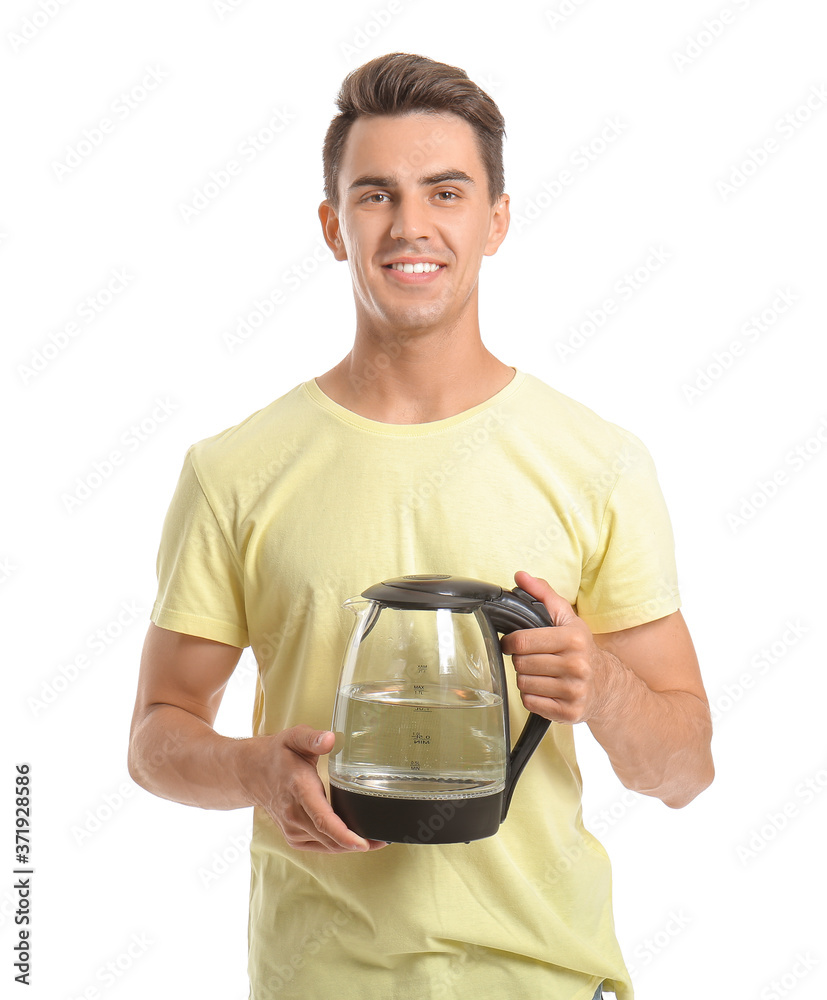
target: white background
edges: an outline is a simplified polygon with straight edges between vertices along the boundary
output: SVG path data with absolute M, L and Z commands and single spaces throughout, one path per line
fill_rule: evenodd
M 4 360 L 0 376 L 5 441 L 0 604 L 4 622 L 3 775 L 0 835 L 0 979 L 5 996 L 24 992 L 13 980 L 13 764 L 29 761 L 33 776 L 33 984 L 26 997 L 49 998 L 246 997 L 247 812 L 204 812 L 153 798 L 127 779 L 126 748 L 139 656 L 155 589 L 155 557 L 163 519 L 188 445 L 234 423 L 341 359 L 352 342 L 353 310 L 347 268 L 318 251 L 322 140 L 345 72 L 383 52 L 408 50 L 461 66 L 496 99 L 507 121 L 506 176 L 513 230 L 481 274 L 481 328 L 490 350 L 641 436 L 653 454 L 673 520 L 683 601 L 715 713 L 716 782 L 681 812 L 624 791 L 585 727 L 578 730 L 587 820 L 613 859 L 617 930 L 641 999 L 823 997 L 826 954 L 823 908 L 827 759 L 823 725 L 825 400 L 825 162 L 827 155 L 826 17 L 820 0 L 733 2 L 438 3 L 421 0 L 299 4 L 76 0 L 3 4 L 0 249 Z M 289 123 L 186 221 L 181 210 L 277 111 Z M 229 735 L 249 734 L 255 666 L 247 649 L 226 694 L 217 727 Z M 272 316 L 232 351 L 223 338 L 298 266 L 301 277 Z M 608 297 L 619 307 L 602 325 L 583 326 Z M 617 284 L 639 267 L 636 292 L 624 296 Z M 764 330 L 749 335 L 743 327 L 764 311 Z M 578 326 L 583 346 L 561 356 Z M 559 192 L 551 184 L 565 169 L 573 180 Z M 599 139 L 612 120 L 614 141 Z

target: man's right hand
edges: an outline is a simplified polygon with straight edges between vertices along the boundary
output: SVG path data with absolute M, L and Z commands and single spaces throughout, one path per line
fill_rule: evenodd
M 289 846 L 295 849 L 327 853 L 375 850 L 388 845 L 384 842 L 365 839 L 352 832 L 330 806 L 317 770 L 318 757 L 330 752 L 335 741 L 335 733 L 328 731 L 319 731 L 305 725 L 299 725 L 273 736 L 252 738 L 249 742 L 249 767 L 246 780 L 255 804 L 263 808 L 280 828 Z
M 303 725 L 272 735 L 235 739 L 216 734 L 213 726 L 224 689 L 241 655 L 241 649 L 227 644 L 171 631 L 151 624 L 144 647 L 129 746 L 129 773 L 146 790 L 167 799 L 204 808 L 229 809 L 260 805 L 280 828 L 289 846 L 296 849 L 330 853 L 376 850 L 386 843 L 366 840 L 350 830 L 331 808 L 316 767 L 320 755 L 331 752 L 335 735 Z

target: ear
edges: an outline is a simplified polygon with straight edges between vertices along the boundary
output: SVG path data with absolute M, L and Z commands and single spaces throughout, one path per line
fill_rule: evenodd
M 504 193 L 493 208 L 489 233 L 489 237 L 482 254 L 490 256 L 495 254 L 500 245 L 503 241 L 508 231 L 510 223 L 510 196 Z
M 325 241 L 332 252 L 336 260 L 342 261 L 348 259 L 342 239 L 338 215 L 327 198 L 320 205 L 318 211 Z

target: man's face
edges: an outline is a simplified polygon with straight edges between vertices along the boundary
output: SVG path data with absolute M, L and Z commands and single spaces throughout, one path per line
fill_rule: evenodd
M 479 155 L 472 126 L 456 115 L 415 114 L 357 119 L 349 133 L 340 165 L 338 212 L 325 200 L 319 210 L 326 238 L 337 259 L 349 261 L 360 325 L 408 332 L 455 326 L 471 303 L 476 304 L 478 274 L 483 256 L 494 254 L 508 230 L 508 195 L 503 195 L 494 206 L 490 203 L 487 174 Z M 399 263 L 413 264 L 419 260 L 441 265 L 411 273 L 399 269 Z

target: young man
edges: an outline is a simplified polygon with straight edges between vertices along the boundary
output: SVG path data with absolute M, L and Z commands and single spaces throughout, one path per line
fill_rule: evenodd
M 489 1000 L 515 994 L 552 1000 L 591 1000 L 603 986 L 625 1000 L 633 995 L 613 929 L 608 858 L 582 824 L 572 724 L 586 722 L 626 786 L 681 808 L 712 781 L 709 711 L 692 643 L 680 611 L 670 523 L 649 454 L 638 438 L 492 355 L 480 341 L 477 283 L 482 257 L 495 254 L 509 227 L 509 198 L 503 191 L 501 114 L 460 69 L 399 52 L 369 62 L 346 78 L 324 148 L 326 198 L 318 209 L 327 245 L 351 269 L 357 316 L 354 347 L 335 368 L 296 387 L 241 423 L 190 448 L 166 521 L 158 560 L 159 589 L 143 657 L 130 743 L 130 771 L 136 781 L 160 796 L 205 808 L 255 807 L 250 920 L 250 971 L 252 1000 L 281 997 L 395 998 L 450 997 Z M 515 632 L 501 641 L 515 668 L 508 671 L 512 731 L 519 732 L 528 709 L 554 721 L 517 786 L 508 817 L 496 836 L 466 844 L 427 846 L 364 841 L 335 816 L 325 795 L 326 760 L 335 738 L 328 730 L 349 616 L 340 603 L 382 579 L 436 571 L 521 587 L 546 604 L 556 627 Z M 246 645 L 252 645 L 260 668 L 252 739 L 230 740 L 211 728 L 226 684 Z M 171 747 L 161 767 L 158 748 Z

